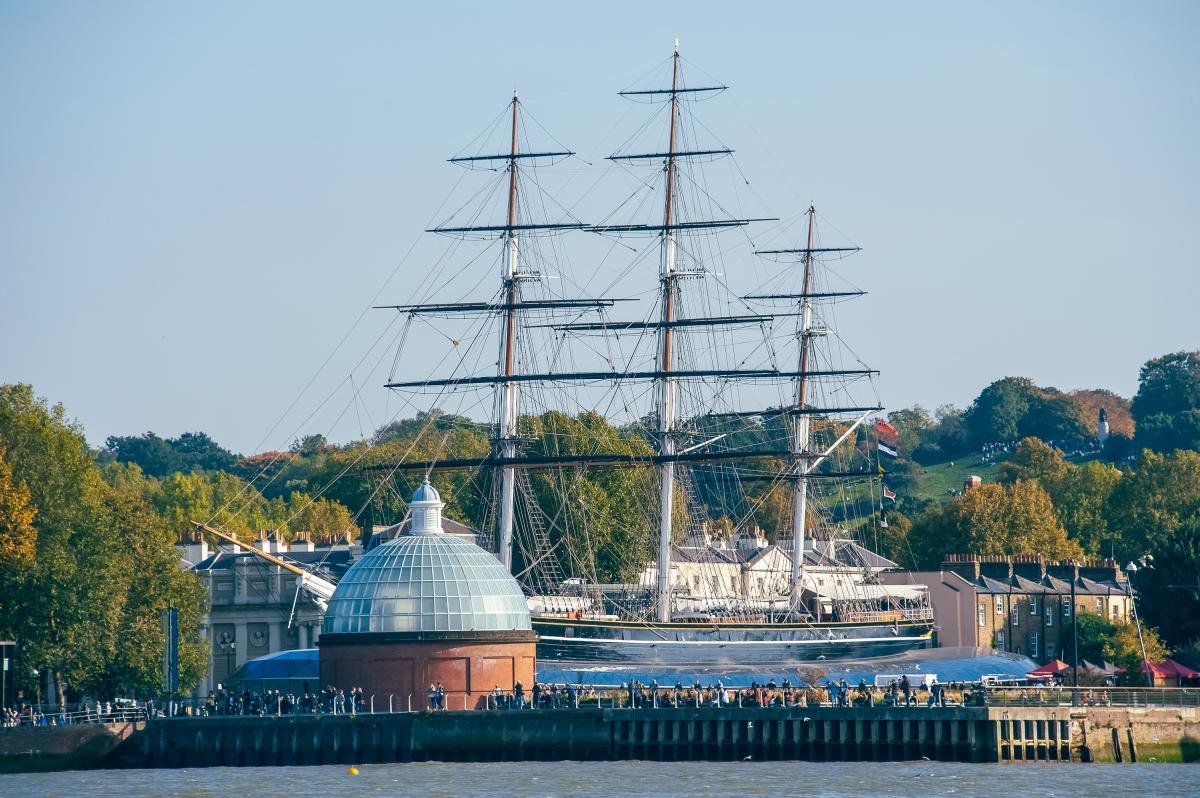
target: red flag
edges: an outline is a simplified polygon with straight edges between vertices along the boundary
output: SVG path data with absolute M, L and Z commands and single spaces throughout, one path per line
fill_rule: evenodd
M 875 422 L 877 433 L 892 436 L 898 436 L 899 434 L 898 430 L 889 423 L 882 419 L 877 419 Z

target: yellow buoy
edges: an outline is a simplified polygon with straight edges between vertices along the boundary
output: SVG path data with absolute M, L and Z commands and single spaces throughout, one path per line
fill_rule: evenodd
M 348 775 L 355 776 L 359 775 L 359 770 L 355 767 L 350 767 L 347 772 Z

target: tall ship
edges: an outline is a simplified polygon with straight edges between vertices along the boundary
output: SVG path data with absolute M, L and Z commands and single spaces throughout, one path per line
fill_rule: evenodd
M 414 284 L 409 303 L 383 307 L 400 315 L 403 328 L 387 388 L 416 413 L 417 441 L 402 451 L 378 448 L 362 461 L 382 493 L 401 497 L 426 476 L 525 588 L 542 662 L 685 666 L 792 664 L 896 654 L 930 644 L 932 610 L 923 587 L 883 585 L 877 575 L 895 564 L 875 553 L 886 524 L 876 421 L 881 411 L 875 371 L 860 361 L 835 329 L 837 307 L 865 293 L 838 270 L 860 248 L 847 241 L 824 241 L 822 219 L 812 204 L 789 220 L 732 210 L 762 201 L 734 155 L 696 115 L 697 105 L 727 91 L 717 80 L 688 84 L 677 45 L 661 72 L 670 82 L 632 86 L 619 93 L 641 120 L 599 167 L 556 142 L 515 95 L 474 147 L 449 159 L 480 182 L 430 232 L 451 239 L 446 250 Z M 586 186 L 569 204 L 549 189 L 558 184 Z

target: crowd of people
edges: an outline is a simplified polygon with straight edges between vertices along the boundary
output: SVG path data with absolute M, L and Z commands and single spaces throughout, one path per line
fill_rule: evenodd
M 1100 443 L 1095 437 L 1078 437 L 1044 441 L 1047 445 L 1059 449 L 1068 456 L 1081 456 L 1097 452 L 1102 448 Z M 1008 459 L 1012 454 L 1018 441 L 984 443 L 980 450 L 983 462 L 988 463 L 998 462 Z
M 209 693 L 202 705 L 198 708 L 198 714 L 206 716 L 251 716 L 317 714 L 360 714 L 368 710 L 367 700 L 361 687 L 352 687 L 348 691 L 331 685 L 317 692 L 310 692 L 306 686 L 299 694 L 277 690 L 268 690 L 261 693 L 246 689 L 240 692 L 218 686 L 217 690 Z
M 155 711 L 154 702 L 140 703 L 133 700 L 103 701 L 90 701 L 49 709 L 18 698 L 16 704 L 0 711 L 0 728 L 63 726 L 90 723 L 112 723 L 144 718 Z
M 706 686 L 700 683 L 663 685 L 654 680 L 647 684 L 634 680 L 616 688 L 535 682 L 527 689 L 519 680 L 510 691 L 497 686 L 472 707 L 448 706 L 447 690 L 440 681 L 429 685 L 424 706 L 415 706 L 406 700 L 402 706 L 379 707 L 379 711 L 426 709 L 433 711 L 473 708 L 497 710 L 546 710 L 575 709 L 589 705 L 630 708 L 739 707 L 800 707 L 817 706 L 850 707 L 944 707 L 951 704 L 980 705 L 986 702 L 986 691 L 959 684 L 912 685 L 905 675 L 884 686 L 869 685 L 862 678 L 854 687 L 844 679 L 829 681 L 819 686 L 803 686 L 786 679 L 751 683 L 749 687 L 726 687 L 719 678 Z M 0 713 L 2 727 L 64 725 L 83 722 L 111 722 L 129 718 L 132 712 L 153 717 L 176 715 L 215 717 L 223 716 L 356 715 L 377 710 L 361 688 L 342 689 L 331 685 L 319 691 L 309 691 L 307 684 L 298 692 L 235 690 L 220 686 L 197 704 L 167 704 L 159 707 L 153 702 L 98 702 L 45 712 L 25 701 Z M 955 693 L 954 699 L 947 697 L 948 688 Z

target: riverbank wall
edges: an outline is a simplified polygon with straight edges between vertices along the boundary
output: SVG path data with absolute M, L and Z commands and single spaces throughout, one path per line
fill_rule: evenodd
M 129 739 L 108 763 L 114 766 L 165 767 L 357 764 L 379 762 L 446 761 L 604 760 L 740 760 L 893 761 L 923 759 L 966 762 L 1023 761 L 1067 761 L 1072 758 L 1070 718 L 1050 719 L 1030 709 L 1013 710 L 1022 717 L 1021 731 L 1002 729 L 999 714 L 986 708 L 758 708 L 726 707 L 673 709 L 596 709 L 533 711 L 405 713 L 330 717 L 296 716 L 277 718 L 190 718 L 156 722 L 135 739 Z
M 1077 707 L 1064 705 L 1039 707 L 863 708 L 760 708 L 754 707 L 492 711 L 459 711 L 318 716 L 177 718 L 143 723 L 13 730 L 0 735 L 0 761 L 7 772 L 102 767 L 166 767 L 340 765 L 425 761 L 691 760 L 932 761 L 1024 763 L 1200 761 L 1200 709 L 1189 707 Z
M 35 772 L 96 768 L 126 740 L 144 730 L 145 721 L 129 722 L 87 724 L 6 729 L 0 732 L 0 773 Z M 134 746 L 144 745 L 143 738 L 138 737 Z

